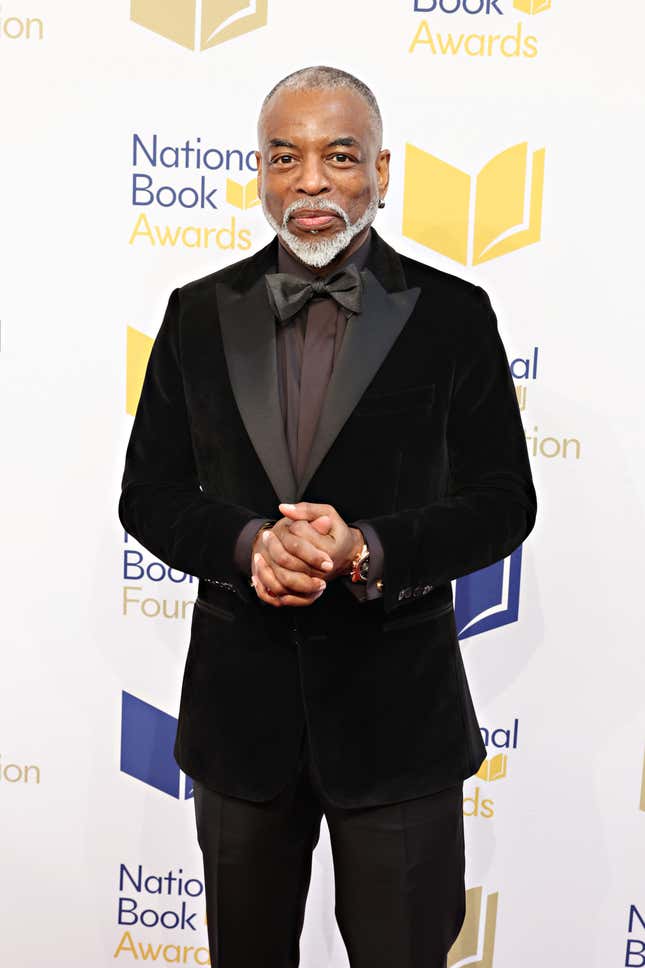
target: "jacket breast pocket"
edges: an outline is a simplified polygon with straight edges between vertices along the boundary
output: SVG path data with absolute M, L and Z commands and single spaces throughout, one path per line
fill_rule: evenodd
M 388 392 L 366 393 L 360 400 L 354 410 L 354 416 L 363 417 L 381 417 L 391 415 L 425 416 L 430 414 L 434 400 L 435 384 L 424 384 Z

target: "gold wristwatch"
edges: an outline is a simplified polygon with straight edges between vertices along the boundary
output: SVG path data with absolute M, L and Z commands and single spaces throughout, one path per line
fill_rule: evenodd
M 353 583 L 360 582 L 367 583 L 368 579 L 369 559 L 369 550 L 366 542 L 364 541 L 362 547 L 352 560 L 350 575 Z

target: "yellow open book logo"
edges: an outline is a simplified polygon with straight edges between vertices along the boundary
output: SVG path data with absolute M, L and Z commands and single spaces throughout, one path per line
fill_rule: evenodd
M 502 779 L 507 776 L 507 770 L 508 758 L 506 754 L 500 753 L 491 758 L 487 758 L 482 764 L 476 775 L 479 778 L 484 781 L 490 782 Z
M 227 177 L 226 186 L 226 201 L 230 204 L 240 209 L 245 210 L 259 204 L 257 188 L 257 177 L 251 180 L 245 185 L 237 182 Z
M 528 144 L 524 142 L 507 149 L 496 156 L 474 177 L 411 144 L 406 144 L 403 219 L 402 231 L 404 235 L 464 265 L 476 265 L 540 241 L 541 231 L 545 152 L 542 148 L 529 155 Z
M 492 968 L 493 962 L 498 900 L 498 893 L 484 895 L 482 887 L 470 888 L 466 893 L 466 913 L 461 931 L 448 955 L 447 968 Z
M 153 343 L 152 338 L 128 325 L 127 330 L 126 357 L 126 412 L 130 415 L 135 415 L 142 388 L 148 361 Z
M 514 0 L 514 8 L 520 11 L 531 15 L 539 13 L 550 9 L 552 5 L 551 0 Z
M 267 21 L 268 0 L 131 0 L 131 19 L 138 24 L 175 42 L 190 49 L 204 50 L 266 25 Z

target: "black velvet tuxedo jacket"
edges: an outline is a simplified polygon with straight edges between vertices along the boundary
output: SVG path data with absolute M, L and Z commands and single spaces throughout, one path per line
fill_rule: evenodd
M 216 791 L 256 801 L 271 799 L 292 778 L 304 731 L 307 727 L 314 765 L 327 798 L 342 807 L 374 805 L 425 795 L 464 779 L 478 769 L 485 754 L 460 655 L 453 614 L 451 580 L 507 556 L 531 532 L 537 503 L 515 393 L 490 301 L 481 288 L 395 253 L 373 230 L 361 314 L 351 319 L 330 383 L 305 478 L 297 488 L 290 465 L 278 397 L 274 318 L 267 299 L 264 276 L 277 268 L 277 238 L 253 256 L 174 291 L 151 354 L 127 452 L 119 514 L 124 528 L 165 563 L 200 578 L 183 681 L 175 754 L 183 771 Z M 277 609 L 260 601 L 232 562 L 239 530 L 253 517 L 279 518 L 278 501 L 331 503 L 346 521 L 369 520 L 384 546 L 383 598 L 360 603 L 338 579 L 310 607 Z

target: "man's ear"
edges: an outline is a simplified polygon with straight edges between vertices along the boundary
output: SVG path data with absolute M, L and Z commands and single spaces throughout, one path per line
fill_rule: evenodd
M 384 199 L 388 189 L 389 181 L 390 150 L 386 149 L 382 149 L 379 153 L 376 160 L 375 166 L 377 170 L 377 178 L 380 198 Z

